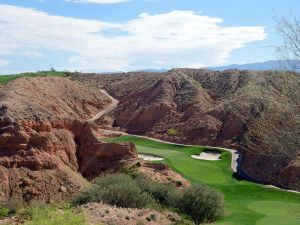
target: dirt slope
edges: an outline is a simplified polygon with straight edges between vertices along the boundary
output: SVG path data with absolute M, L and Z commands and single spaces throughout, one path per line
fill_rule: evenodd
M 190 69 L 174 69 L 165 73 L 139 73 L 95 75 L 78 75 L 74 78 L 89 85 L 103 87 L 112 95 L 119 100 L 119 105 L 113 111 L 97 120 L 98 124 L 121 128 L 125 131 L 134 134 L 141 134 L 177 142 L 226 147 L 241 150 L 243 163 L 240 172 L 258 181 L 268 183 L 299 190 L 300 170 L 300 118 L 300 75 L 291 73 L 284 74 L 268 71 L 241 71 L 233 70 L 224 72 Z M 168 136 L 167 131 L 171 128 L 175 129 L 177 134 L 173 136 Z
M 27 201 L 34 199 L 49 201 L 61 200 L 69 197 L 88 184 L 81 174 L 89 178 L 97 175 L 103 171 L 117 167 L 120 160 L 137 158 L 135 147 L 130 144 L 106 144 L 99 141 L 95 134 L 97 127 L 86 121 L 111 104 L 111 100 L 99 90 L 86 87 L 76 81 L 72 81 L 67 78 L 47 77 L 21 78 L 1 87 L 0 92 L 0 181 L 0 199 L 6 199 L 13 196 L 22 198 Z

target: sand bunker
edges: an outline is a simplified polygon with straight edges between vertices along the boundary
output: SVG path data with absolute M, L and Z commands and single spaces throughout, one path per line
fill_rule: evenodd
M 149 161 L 159 161 L 163 160 L 163 158 L 155 155 L 149 154 L 138 154 L 138 157 L 144 160 Z
M 197 159 L 208 160 L 213 161 L 220 160 L 220 158 L 221 154 L 215 151 L 204 151 L 199 154 L 201 155 L 193 155 L 190 157 Z

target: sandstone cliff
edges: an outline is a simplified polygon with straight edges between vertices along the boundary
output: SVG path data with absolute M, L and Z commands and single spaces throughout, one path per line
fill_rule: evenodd
M 88 184 L 81 174 L 88 178 L 95 176 L 108 169 L 117 167 L 120 160 L 129 160 L 137 157 L 135 147 L 131 144 L 109 144 L 101 143 L 94 134 L 96 128 L 93 124 L 85 122 L 112 101 L 96 89 L 87 88 L 75 81 L 71 81 L 67 78 L 41 77 L 37 78 L 20 78 L 0 88 L 0 180 L 0 199 L 6 199 L 10 197 L 21 197 L 27 201 L 34 199 L 49 201 L 61 200 L 69 197 Z

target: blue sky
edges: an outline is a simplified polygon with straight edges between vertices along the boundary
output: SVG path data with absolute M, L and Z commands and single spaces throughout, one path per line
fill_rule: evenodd
M 276 59 L 273 46 L 280 45 L 280 39 L 276 34 L 273 15 L 288 16 L 292 11 L 295 15 L 300 15 L 300 2 L 296 0 L 254 0 L 248 1 L 234 0 L 90 0 L 0 0 L 0 74 L 6 74 L 27 71 L 45 70 L 53 67 L 59 70 L 101 71 L 125 71 L 149 68 L 195 67 L 216 66 L 237 63 L 238 64 Z

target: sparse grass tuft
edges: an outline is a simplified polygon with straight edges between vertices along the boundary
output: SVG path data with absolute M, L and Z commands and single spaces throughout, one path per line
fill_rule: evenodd
M 0 204 L 0 219 L 5 217 L 9 215 L 18 213 L 18 211 L 24 208 L 24 204 L 23 200 L 16 198 L 11 198 L 6 201 L 1 203 Z
M 30 209 L 31 216 L 29 220 L 24 224 L 27 225 L 83 225 L 87 224 L 86 219 L 82 212 L 81 212 L 76 209 L 76 210 L 69 207 L 61 207 L 49 206 L 40 204 L 38 205 L 32 206 Z

